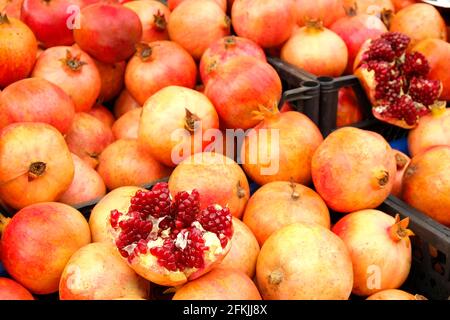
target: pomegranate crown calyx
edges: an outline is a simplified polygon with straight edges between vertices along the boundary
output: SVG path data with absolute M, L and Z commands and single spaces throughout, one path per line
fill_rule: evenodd
M 396 214 L 395 218 L 395 222 L 393 226 L 390 229 L 390 234 L 393 240 L 398 242 L 402 240 L 403 239 L 408 238 L 415 235 L 411 230 L 407 228 L 409 224 L 409 217 L 403 218 L 405 219 L 400 220 L 400 215 Z
M 67 66 L 70 70 L 75 71 L 80 71 L 82 68 L 82 66 L 87 64 L 87 62 L 81 60 L 81 52 L 76 55 L 72 55 L 74 54 L 69 50 L 67 50 L 66 53 L 66 57 L 59 60 L 63 63 L 63 65 Z
M 153 15 L 154 19 L 154 23 L 156 27 L 159 31 L 163 31 L 165 30 L 167 26 L 167 22 L 165 18 L 165 16 L 159 9 L 156 14 Z
M 6 13 L 4 14 L 0 13 L 0 24 L 8 23 L 9 25 L 10 21 L 8 18 Z
M 0 236 L 7 225 L 11 220 L 11 218 L 8 218 L 4 216 L 1 213 L 0 216 Z
M 145 62 L 149 60 L 151 58 L 153 51 L 152 47 L 147 44 L 147 43 L 142 42 L 137 44 L 136 43 L 136 48 L 137 54 L 141 60 Z

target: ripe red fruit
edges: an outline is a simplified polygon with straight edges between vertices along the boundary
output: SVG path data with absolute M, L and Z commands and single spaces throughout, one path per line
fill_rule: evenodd
M 314 1 L 306 0 L 295 0 L 297 23 L 300 26 L 305 26 L 309 20 L 321 20 L 326 28 L 327 27 L 331 26 L 334 22 L 341 18 L 345 16 L 345 12 L 343 2 L 342 0 L 318 0 Z
M 84 52 L 75 47 L 58 46 L 50 48 L 40 54 L 32 73 L 32 77 L 43 78 L 58 86 L 70 96 L 74 102 L 76 112 L 87 111 L 91 109 L 100 93 L 101 87 L 101 79 L 97 68 L 93 60 Z
M 382 290 L 399 288 L 407 278 L 411 267 L 411 245 L 409 236 L 414 235 L 407 227 L 409 222 L 409 218 L 400 221 L 399 215 L 395 218 L 377 210 L 362 210 L 347 215 L 337 222 L 331 230 L 342 239 L 348 248 L 352 259 L 354 276 L 353 293 L 362 296 L 367 296 Z
M 185 1 L 175 8 L 171 14 L 168 26 L 169 35 L 171 40 L 179 44 L 197 60 L 200 60 L 203 53 L 211 43 L 221 38 L 230 34 L 230 20 L 222 9 L 214 1 L 206 0 L 194 0 L 190 1 Z
M 403 176 L 409 164 L 411 159 L 408 156 L 401 152 L 396 150 L 393 150 L 396 162 L 397 168 L 394 184 L 392 188 L 391 194 L 397 197 L 401 197 L 403 181 Z
M 2 255 L 5 268 L 10 275 L 32 292 L 38 294 L 48 294 L 58 291 L 59 280 L 65 266 L 72 255 L 80 248 L 90 243 L 91 238 L 88 223 L 79 211 L 67 205 L 54 202 L 47 202 L 29 206 L 17 212 L 11 220 L 3 227 L 2 236 Z
M 111 64 L 106 63 L 96 60 L 94 60 L 100 75 L 101 83 L 101 89 L 98 97 L 100 101 L 109 101 L 116 97 L 120 93 L 123 88 L 124 84 L 124 77 L 126 65 L 126 61 L 123 61 Z
M 337 117 L 336 122 L 336 126 L 340 127 L 353 124 L 363 120 L 362 108 L 359 104 L 355 95 L 352 89 L 347 87 L 339 89 L 338 96 Z
M 75 113 L 75 107 L 71 98 L 59 87 L 44 79 L 34 78 L 30 78 L 17 81 L 4 89 L 0 95 L 0 129 L 1 129 L 12 123 L 19 122 L 42 122 L 50 124 L 64 134 L 70 129 Z
M 129 94 L 128 90 L 124 89 L 119 96 L 115 101 L 113 110 L 115 118 L 118 119 L 123 115 L 129 111 L 141 107 L 133 97 Z
M 57 200 L 70 185 L 74 174 L 74 167 L 70 153 L 61 133 L 48 124 L 32 122 L 23 122 L 9 125 L 0 132 L 0 196 L 3 202 L 16 209 L 20 209 L 28 205 L 40 202 Z
M 171 11 L 173 11 L 178 5 L 187 0 L 168 0 L 167 3 L 168 6 Z M 220 6 L 223 11 L 226 12 L 227 10 L 227 0 L 211 0 L 209 1 L 213 1 Z M 231 4 L 229 7 L 231 8 Z
M 109 127 L 112 127 L 115 121 L 115 119 L 113 115 L 109 109 L 104 106 L 100 104 L 96 104 L 92 109 L 87 112 L 89 114 L 95 117 Z
M 255 0 L 236 0 L 233 4 L 231 12 L 232 22 L 234 30 L 238 36 L 250 39 L 259 45 L 264 48 L 276 47 L 284 42 L 289 38 L 296 23 L 295 6 L 294 1 L 290 0 L 267 0 L 263 2 Z
M 132 56 L 135 51 L 135 46 L 140 40 L 142 36 L 142 27 L 140 19 L 136 13 L 122 5 L 104 2 L 100 2 L 88 6 L 82 9 L 80 13 L 80 27 L 74 30 L 74 37 L 76 42 L 80 47 L 94 58 L 105 63 L 114 63 L 125 60 Z
M 34 300 L 34 298 L 28 290 L 24 287 L 18 283 L 10 279 L 2 277 L 0 277 L 0 300 Z
M 138 139 L 139 125 L 140 120 L 142 112 L 142 108 L 137 108 L 139 109 L 134 109 L 129 111 L 118 119 L 117 120 L 112 127 L 112 131 L 114 135 L 115 139 Z
M 213 266 L 220 262 L 230 249 L 231 239 L 233 232 L 230 209 L 211 203 L 206 209 L 200 210 L 200 204 L 201 194 L 195 190 L 190 193 L 184 191 L 176 193 L 172 198 L 167 183 L 158 183 L 149 191 L 138 191 L 131 200 L 131 205 L 128 212 L 111 211 L 110 222 L 115 243 L 120 253 L 137 273 L 150 281 L 160 285 L 175 286 L 197 278 L 211 270 Z
M 24 78 L 28 77 L 32 70 L 36 59 L 37 47 L 37 41 L 32 31 L 23 23 L 19 20 L 14 18 L 8 18 L 6 14 L 0 13 L 0 88 L 4 88 L 10 84 Z
M 325 201 L 330 209 L 340 212 L 348 212 L 377 207 L 387 198 L 391 191 L 394 182 L 396 171 L 396 162 L 391 148 L 381 135 L 376 133 L 351 127 L 345 127 L 335 131 L 328 136 L 315 152 L 312 161 L 312 177 L 316 191 Z
M 381 291 L 380 291 L 368 297 L 366 300 L 427 300 L 424 296 L 418 295 L 419 294 L 413 295 L 411 294 L 402 290 L 394 289 L 389 289 Z

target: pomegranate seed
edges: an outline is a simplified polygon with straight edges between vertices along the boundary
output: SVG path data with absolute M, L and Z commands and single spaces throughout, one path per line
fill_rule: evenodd
M 441 85 L 439 81 L 420 78 L 413 77 L 410 82 L 409 94 L 413 100 L 417 101 L 421 103 L 426 106 L 432 105 L 439 97 L 440 93 Z
M 397 57 L 401 56 L 407 48 L 410 42 L 410 38 L 406 35 L 402 33 L 396 32 L 389 32 L 381 35 L 381 38 L 385 40 L 390 44 L 392 49 L 395 53 Z
M 389 42 L 386 40 L 382 38 L 378 38 L 378 39 L 373 40 L 370 45 L 370 46 L 366 60 L 371 60 L 386 61 L 391 62 L 395 59 L 396 55 Z
M 228 207 L 222 208 L 213 206 L 209 206 L 204 210 L 202 211 L 200 216 L 198 220 L 207 231 L 214 232 L 220 239 L 220 235 L 224 235 L 227 237 L 232 237 L 232 216 Z M 224 247 L 224 245 L 221 246 Z

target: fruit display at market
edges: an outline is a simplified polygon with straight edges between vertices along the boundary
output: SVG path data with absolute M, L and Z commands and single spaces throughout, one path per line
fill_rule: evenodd
M 408 0 L 44 0 L 0 0 L 0 300 L 255 300 L 254 316 L 273 300 L 417 300 L 446 300 L 450 295 L 449 267 L 450 187 L 450 115 L 446 103 L 450 98 L 448 27 L 450 14 L 439 2 Z M 167 312 L 180 312 L 169 306 Z

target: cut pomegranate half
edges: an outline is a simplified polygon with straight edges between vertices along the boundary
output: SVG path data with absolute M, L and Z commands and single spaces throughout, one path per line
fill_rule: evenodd
M 224 258 L 231 246 L 231 238 L 233 234 L 232 217 L 229 209 L 216 204 L 211 205 L 200 211 L 200 194 L 195 189 L 190 193 L 184 191 L 177 193 L 172 199 L 167 183 L 158 183 L 149 191 L 139 190 L 131 199 L 131 204 L 127 212 L 123 213 L 116 210 L 111 211 L 110 220 L 112 235 L 120 253 L 137 273 L 148 280 L 160 285 L 171 286 L 176 286 L 199 277 L 207 272 Z
M 355 60 L 354 73 L 359 79 L 366 91 L 372 104 L 372 112 L 377 119 L 405 128 L 414 128 L 421 117 L 431 112 L 445 110 L 445 101 L 437 101 L 442 91 L 442 83 L 439 81 L 427 79 L 430 69 L 427 59 L 419 52 L 406 52 L 411 39 L 406 35 L 396 32 L 388 32 L 375 39 L 369 39 L 362 46 Z

